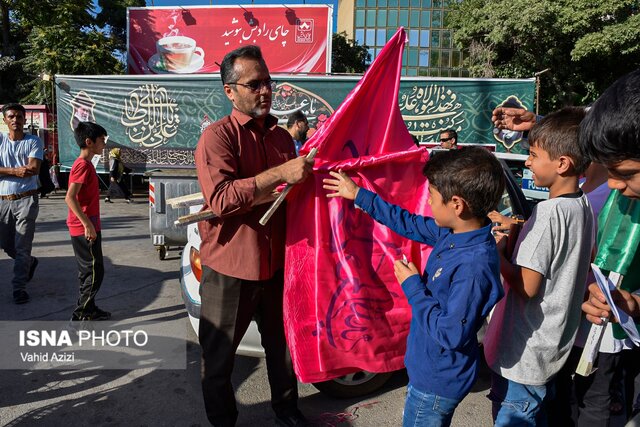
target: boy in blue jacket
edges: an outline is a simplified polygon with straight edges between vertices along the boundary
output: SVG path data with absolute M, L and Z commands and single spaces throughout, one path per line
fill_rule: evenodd
M 413 214 L 395 205 L 388 203 L 372 192 L 359 187 L 343 172 L 330 172 L 332 177 L 324 180 L 324 188 L 331 191 L 327 196 L 355 200 L 355 205 L 395 232 L 412 240 L 434 246 L 422 277 L 413 262 L 396 260 L 394 264 L 395 273 L 413 311 L 405 358 L 409 381 L 402 426 L 449 426 L 455 409 L 469 391 L 477 377 L 479 348 L 476 334 L 492 308 L 503 295 L 500 277 L 498 255 L 487 214 L 496 207 L 504 191 L 504 177 L 500 163 L 492 154 L 481 148 L 469 147 L 464 149 L 438 153 L 425 166 L 423 172 L 429 181 L 430 204 L 433 218 Z

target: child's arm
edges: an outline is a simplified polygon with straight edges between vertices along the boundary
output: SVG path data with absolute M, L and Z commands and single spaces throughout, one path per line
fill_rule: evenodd
M 438 237 L 440 229 L 431 218 L 413 214 L 398 206 L 389 203 L 378 197 L 371 197 L 371 193 L 365 190 L 359 197 L 360 189 L 351 178 L 341 171 L 337 173 L 332 171 L 328 173 L 334 178 L 323 179 L 323 188 L 332 192 L 327 194 L 327 198 L 342 197 L 349 200 L 357 200 L 357 206 L 369 214 L 373 219 L 389 228 L 398 234 L 414 241 L 428 244 L 433 246 Z
M 65 198 L 66 203 L 71 210 L 78 218 L 84 226 L 86 240 L 93 241 L 97 238 L 97 233 L 93 224 L 90 220 L 84 213 L 77 199 L 77 195 L 81 188 L 82 184 L 74 182 L 70 183 Z
M 522 296 L 526 298 L 534 298 L 540 291 L 543 279 L 543 275 L 536 271 L 527 268 L 512 264 L 510 260 L 506 258 L 506 248 L 507 236 L 501 233 L 497 238 L 497 247 L 500 258 L 500 270 L 502 275 L 509 286 L 509 288 L 515 291 Z
M 483 308 L 493 300 L 494 304 L 500 297 L 497 292 L 491 293 L 490 281 L 481 274 L 471 277 L 464 275 L 453 278 L 450 288 L 446 309 L 443 309 L 428 287 L 423 282 L 418 274 L 409 274 L 401 285 L 411 307 L 413 319 L 418 322 L 420 329 L 424 331 L 442 347 L 448 350 L 454 350 L 462 348 L 475 336 L 480 324 L 483 320 Z M 403 262 L 399 260 L 395 262 L 396 277 L 401 277 L 397 272 L 398 270 L 407 272 L 408 266 L 399 265 Z

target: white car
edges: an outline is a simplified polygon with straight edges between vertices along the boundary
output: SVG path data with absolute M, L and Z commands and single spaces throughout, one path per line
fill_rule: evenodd
M 199 247 L 201 242 L 198 230 L 197 224 L 189 224 L 188 229 L 188 242 L 182 253 L 181 262 L 181 273 L 180 277 L 182 294 L 186 309 L 195 332 L 198 333 L 200 310 L 200 295 L 199 291 L 201 270 Z M 368 394 L 382 387 L 393 373 L 372 373 L 364 371 L 360 371 L 336 379 L 314 384 L 320 391 L 335 397 L 355 397 Z M 506 183 L 505 192 L 497 210 L 507 216 L 517 214 L 527 218 L 531 213 L 531 207 L 515 180 L 506 163 L 501 161 L 505 173 Z M 263 357 L 265 352 L 260 343 L 260 337 L 256 323 L 252 321 L 238 348 L 237 353 L 248 356 Z M 192 206 L 190 209 L 192 213 L 198 212 L 202 206 Z M 484 327 L 478 334 L 480 343 L 484 334 Z

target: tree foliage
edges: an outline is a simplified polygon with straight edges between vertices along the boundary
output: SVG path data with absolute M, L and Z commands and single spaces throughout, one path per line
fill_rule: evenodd
M 364 73 L 366 70 L 371 59 L 367 46 L 360 46 L 357 41 L 351 39 L 347 39 L 346 32 L 334 33 L 332 37 L 332 64 L 331 71 L 334 73 Z
M 118 50 L 123 48 L 124 24 L 118 19 L 122 14 L 126 15 L 126 6 L 130 4 L 138 5 L 139 1 L 113 0 L 101 0 L 100 4 L 112 11 L 115 21 L 111 24 L 105 15 L 96 14 L 93 0 L 41 0 L 37 2 L 22 0 L 0 0 L 0 11 L 3 39 L 0 60 L 0 103 L 20 101 L 26 103 L 43 103 L 52 104 L 51 83 L 42 80 L 42 74 L 121 74 L 124 70 L 123 64 L 118 58 Z M 125 8 L 117 13 L 118 6 Z
M 487 0 L 463 0 L 459 2 L 453 2 L 447 25 L 453 29 L 456 44 L 470 53 L 465 64 L 474 77 L 506 77 L 517 78 L 532 77 L 534 73 L 550 68 L 549 72 L 541 75 L 541 110 L 548 111 L 567 105 L 583 105 L 592 101 L 617 78 L 626 73 L 640 67 L 640 2 L 632 0 Z

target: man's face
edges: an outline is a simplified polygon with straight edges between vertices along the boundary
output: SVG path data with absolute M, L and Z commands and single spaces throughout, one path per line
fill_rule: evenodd
M 616 163 L 607 164 L 608 174 L 609 172 L 608 185 L 610 188 L 619 190 L 621 194 L 629 198 L 640 199 L 640 160 L 624 160 Z
M 269 72 L 265 64 L 250 58 L 237 58 L 234 63 L 234 69 L 238 78 L 237 82 L 230 82 L 224 85 L 225 93 L 236 109 L 254 118 L 262 119 L 268 115 L 271 107 L 272 91 L 271 86 L 266 82 L 270 80 Z M 248 87 L 242 85 L 250 85 L 262 82 L 255 91 Z
M 440 139 L 441 146 L 444 148 L 449 149 L 453 148 L 456 142 L 456 141 L 452 134 L 446 132 L 441 134 Z
M 23 112 L 18 110 L 9 110 L 4 113 L 3 120 L 8 127 L 10 131 L 16 131 L 20 132 L 24 130 L 24 125 L 26 120 Z
M 309 128 L 308 122 L 305 120 L 300 120 L 296 122 L 296 134 L 297 138 L 296 139 L 300 141 L 306 141 Z

